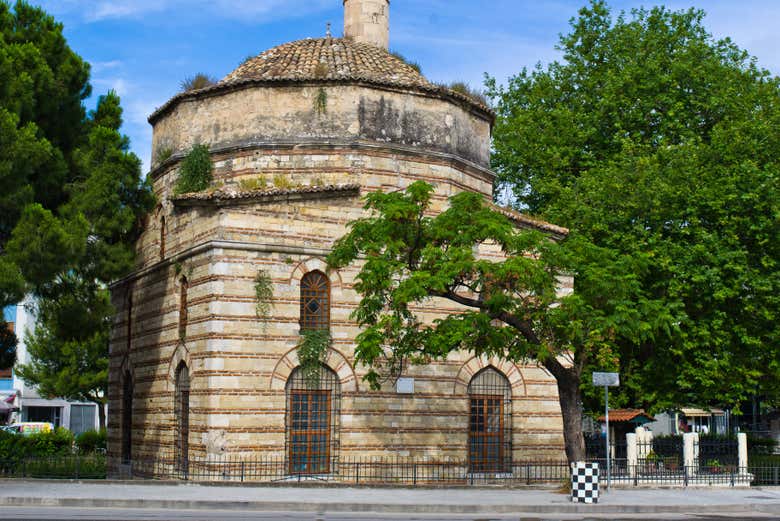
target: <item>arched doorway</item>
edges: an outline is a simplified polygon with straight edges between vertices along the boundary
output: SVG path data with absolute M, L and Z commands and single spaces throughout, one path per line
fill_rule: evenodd
M 511 387 L 507 378 L 493 367 L 488 367 L 475 374 L 468 387 L 470 415 L 469 422 L 468 450 L 470 471 L 475 473 L 494 472 L 510 472 L 512 461 L 511 437 L 512 433 L 511 400 Z
M 189 415 L 190 405 L 189 401 L 190 389 L 190 377 L 189 370 L 185 362 L 181 362 L 177 368 L 175 380 L 174 406 L 175 426 L 175 459 L 178 470 L 186 474 L 188 472 L 189 450 Z
M 286 441 L 289 472 L 293 474 L 328 474 L 337 461 L 339 442 L 340 408 L 341 396 L 338 376 L 328 367 L 322 366 L 318 383 L 314 383 L 305 378 L 304 372 L 299 366 L 291 373 L 286 386 Z
M 130 371 L 125 371 L 123 378 L 123 385 L 121 423 L 121 459 L 123 464 L 129 464 L 132 460 L 132 430 L 133 408 L 133 398 L 134 388 Z

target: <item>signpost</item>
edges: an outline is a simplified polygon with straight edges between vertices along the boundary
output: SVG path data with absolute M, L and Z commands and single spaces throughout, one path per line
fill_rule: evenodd
M 592 380 L 594 387 L 603 386 L 605 390 L 605 402 L 606 436 L 606 454 L 607 476 L 607 489 L 609 492 L 611 485 L 611 456 L 610 449 L 609 410 L 608 391 L 609 387 L 615 387 L 619 386 L 619 374 L 617 373 L 594 372 L 592 376 Z

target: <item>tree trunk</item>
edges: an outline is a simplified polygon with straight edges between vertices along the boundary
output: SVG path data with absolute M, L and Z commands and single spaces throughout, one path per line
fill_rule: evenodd
M 105 403 L 95 402 L 98 408 L 99 426 L 100 430 L 106 428 L 106 418 Z
M 576 376 L 571 369 L 566 369 L 556 376 L 559 398 L 563 420 L 563 429 L 566 455 L 569 462 L 584 461 L 586 456 L 584 438 L 582 430 L 582 417 L 580 383 Z

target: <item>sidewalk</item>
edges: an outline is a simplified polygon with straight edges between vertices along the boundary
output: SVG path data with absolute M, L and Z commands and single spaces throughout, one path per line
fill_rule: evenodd
M 652 513 L 662 514 L 755 512 L 780 515 L 780 488 L 726 489 L 614 489 L 602 497 L 598 505 L 571 504 L 568 496 L 550 490 L 470 488 L 458 489 L 360 488 L 330 487 L 231 486 L 188 484 L 165 482 L 76 482 L 0 480 L 0 506 L 30 506 L 104 508 L 153 508 L 262 511 L 414 513 L 419 514 L 599 513 L 604 514 Z

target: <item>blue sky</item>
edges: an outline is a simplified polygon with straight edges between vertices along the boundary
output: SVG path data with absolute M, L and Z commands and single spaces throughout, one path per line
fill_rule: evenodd
M 332 22 L 334 35 L 340 35 L 343 23 L 342 0 L 33 0 L 65 24 L 65 33 L 72 48 L 92 64 L 92 82 L 95 96 L 114 88 L 122 98 L 125 114 L 124 132 L 130 136 L 133 149 L 148 166 L 151 144 L 151 129 L 145 118 L 179 90 L 181 80 L 200 71 L 221 79 L 247 57 L 282 43 L 303 38 L 324 36 L 327 22 Z M 522 69 L 558 58 L 554 47 L 560 33 L 568 32 L 568 22 L 587 0 L 391 0 L 391 48 L 420 63 L 424 74 L 433 81 L 464 81 L 481 86 L 484 72 L 503 80 Z M 760 65 L 780 75 L 780 33 L 776 29 L 780 14 L 780 3 L 776 0 L 668 0 L 662 4 L 674 9 L 697 7 L 707 10 L 706 26 L 718 37 L 729 36 L 758 58 Z M 657 4 L 653 2 L 614 0 L 610 3 L 614 11 Z

